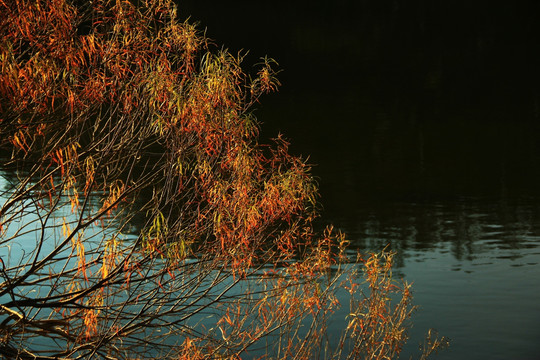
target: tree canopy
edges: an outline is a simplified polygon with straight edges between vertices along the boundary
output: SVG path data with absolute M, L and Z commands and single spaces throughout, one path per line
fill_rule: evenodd
M 274 61 L 263 57 L 253 77 L 242 70 L 242 57 L 216 48 L 192 23 L 179 21 L 174 4 L 168 0 L 124 1 L 0 0 L 0 125 L 1 173 L 5 187 L 1 189 L 0 230 L 0 353 L 7 358 L 34 359 L 231 358 L 259 356 L 282 358 L 308 358 L 322 354 L 355 357 L 368 353 L 380 359 L 397 354 L 406 338 L 404 328 L 411 311 L 409 285 L 397 286 L 391 279 L 391 260 L 388 254 L 369 256 L 365 266 L 370 296 L 357 291 L 362 279 L 354 274 L 344 236 L 330 227 L 316 232 L 313 222 L 317 216 L 318 192 L 308 164 L 288 151 L 288 143 L 280 136 L 270 144 L 259 144 L 259 126 L 251 110 L 263 94 L 278 89 Z M 332 351 L 323 347 L 325 320 L 338 305 L 335 292 L 346 282 L 353 299 L 342 339 Z M 386 296 L 393 291 L 402 294 L 397 304 L 392 306 Z

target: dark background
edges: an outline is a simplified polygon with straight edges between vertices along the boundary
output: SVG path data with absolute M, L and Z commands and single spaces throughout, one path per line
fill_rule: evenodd
M 282 71 L 279 75 L 282 86 L 277 94 L 267 95 L 254 113 L 262 123 L 262 138 L 274 137 L 280 131 L 291 141 L 292 151 L 308 158 L 320 183 L 326 217 L 337 223 L 359 206 L 374 206 L 383 201 L 428 201 L 466 196 L 516 196 L 536 192 L 540 171 L 540 153 L 537 138 L 540 128 L 540 71 L 539 66 L 540 2 L 512 1 L 373 0 L 303 1 L 178 1 L 180 16 L 198 24 L 218 47 L 228 48 L 232 53 L 250 50 L 244 64 L 246 71 L 254 71 L 253 65 L 266 55 L 277 60 Z

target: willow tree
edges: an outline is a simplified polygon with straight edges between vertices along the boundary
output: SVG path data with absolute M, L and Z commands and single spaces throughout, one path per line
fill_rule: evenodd
M 252 78 L 241 70 L 242 57 L 213 49 L 192 23 L 178 21 L 175 8 L 169 0 L 80 2 L 65 0 L 0 0 L 0 141 L 2 178 L 0 221 L 0 354 L 7 358 L 33 359 L 206 358 L 265 355 L 282 358 L 309 358 L 315 356 L 370 356 L 381 359 L 397 354 L 406 338 L 404 327 L 411 310 L 408 284 L 400 288 L 388 280 L 390 267 L 370 258 L 367 274 L 371 292 L 357 301 L 359 281 L 352 274 L 345 280 L 342 265 L 347 261 L 343 236 L 328 229 L 318 234 L 312 224 L 317 215 L 317 189 L 306 162 L 288 152 L 288 143 L 279 137 L 270 145 L 258 144 L 258 125 L 250 110 L 263 94 L 277 89 L 273 61 L 263 58 Z M 345 320 L 345 336 L 333 351 L 321 347 L 327 317 L 336 306 L 335 289 L 346 280 L 353 297 L 351 316 Z M 402 294 L 397 305 L 390 305 L 386 295 L 394 290 Z

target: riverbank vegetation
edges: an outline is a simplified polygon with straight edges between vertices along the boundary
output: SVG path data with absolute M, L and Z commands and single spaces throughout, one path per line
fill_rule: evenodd
M 278 89 L 274 61 L 264 57 L 251 77 L 241 67 L 242 57 L 217 48 L 191 23 L 178 21 L 175 7 L 169 0 L 76 2 L 64 0 L 42 1 L 0 0 L 0 140 L 2 178 L 0 221 L 0 354 L 7 358 L 27 359 L 244 358 L 360 358 L 383 359 L 396 357 L 407 338 L 406 329 L 412 311 L 410 285 L 391 279 L 391 253 L 367 255 L 359 269 L 350 262 L 356 258 L 346 247 L 345 236 L 329 227 L 319 233 L 312 224 L 317 217 L 318 191 L 307 162 L 289 152 L 287 141 L 278 136 L 271 145 L 258 143 L 259 126 L 251 110 L 264 94 Z M 343 336 L 330 344 L 326 322 L 340 304 L 335 294 L 346 288 L 351 298 L 349 315 L 342 319 Z M 432 339 L 426 353 L 438 347 L 439 340 Z

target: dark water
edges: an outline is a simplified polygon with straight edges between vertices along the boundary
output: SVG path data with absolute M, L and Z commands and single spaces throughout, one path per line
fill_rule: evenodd
M 452 201 L 407 202 L 359 203 L 354 217 L 340 219 L 358 248 L 369 250 L 379 249 L 388 244 L 398 252 L 396 274 L 413 283 L 415 302 L 421 306 L 414 316 L 410 343 L 404 351 L 404 355 L 414 354 L 425 329 L 433 327 L 452 340 L 451 347 L 440 354 L 437 359 L 538 359 L 540 332 L 539 282 L 540 270 L 540 205 L 537 199 L 515 199 L 511 201 L 496 199 L 463 197 Z
M 284 71 L 280 75 L 283 85 L 279 94 L 265 98 L 256 113 L 263 124 L 263 136 L 270 137 L 282 131 L 291 141 L 293 151 L 309 158 L 321 187 L 324 220 L 342 228 L 357 249 L 378 251 L 388 245 L 398 252 L 396 273 L 414 284 L 415 303 L 421 306 L 415 314 L 410 344 L 405 348 L 403 359 L 414 353 L 423 333 L 431 326 L 452 340 L 451 347 L 436 357 L 440 359 L 540 359 L 540 66 L 540 3 L 531 1 L 426 1 L 342 0 L 330 2 L 314 1 L 237 2 L 233 3 L 180 1 L 180 12 L 200 21 L 209 36 L 233 51 L 251 49 L 247 62 L 255 63 L 258 56 L 268 55 L 277 59 Z

